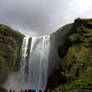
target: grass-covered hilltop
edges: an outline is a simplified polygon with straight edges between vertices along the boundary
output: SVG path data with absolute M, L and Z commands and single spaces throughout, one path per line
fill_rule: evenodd
M 79 18 L 75 20 L 74 23 L 68 24 L 64 26 L 51 35 L 55 36 L 54 37 L 56 40 L 55 44 L 57 45 L 57 49 L 58 55 L 60 58 L 59 63 L 56 67 L 53 72 L 49 77 L 47 87 L 50 88 L 50 92 L 92 92 L 92 19 L 81 19 Z M 22 42 L 24 35 L 20 33 L 5 25 L 1 24 L 0 25 L 0 92 L 7 92 L 2 86 L 8 77 L 9 74 L 14 71 L 17 71 L 19 62 L 19 55 Z M 64 35 L 62 34 L 64 31 Z
M 57 32 L 63 31 L 66 27 L 67 32 L 69 32 L 69 34 L 66 39 L 65 42 L 58 47 L 58 52 L 59 56 L 61 59 L 59 64 L 56 68 L 53 73 L 49 78 L 48 84 L 48 88 L 52 89 L 51 90 L 50 92 L 92 92 L 92 19 L 81 19 L 79 18 L 75 20 L 74 23 L 70 24 L 67 25 L 58 30 Z M 59 91 L 60 90 L 62 91 Z
M 24 37 L 22 34 L 16 31 L 5 25 L 1 24 L 0 25 L 0 88 L 1 88 L 3 83 L 4 83 L 8 76 L 11 72 L 16 70 L 16 67 L 18 59 L 20 49 L 23 37 Z M 1 89 L 0 92 L 4 92 L 2 90 L 4 89 Z

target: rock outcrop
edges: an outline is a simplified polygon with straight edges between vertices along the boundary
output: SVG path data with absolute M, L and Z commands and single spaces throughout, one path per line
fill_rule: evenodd
M 59 56 L 61 59 L 59 64 L 56 68 L 53 73 L 49 78 L 48 84 L 48 88 L 52 89 L 51 90 L 51 92 L 59 92 L 57 91 L 62 90 L 62 92 L 92 92 L 92 19 L 81 19 L 79 18 L 75 20 L 75 22 L 70 25 L 70 28 L 69 25 L 64 26 L 67 28 L 65 31 L 67 30 L 67 32 L 69 32 L 66 39 L 65 39 L 64 43 L 58 46 L 58 52 Z M 58 32 L 63 31 L 62 28 L 58 30 L 60 31 Z
M 24 35 L 16 31 L 5 25 L 1 24 L 0 25 L 0 91 L 1 89 L 3 90 L 5 89 L 2 89 L 3 82 L 4 83 L 8 76 L 12 71 L 16 71 L 17 69 L 18 58 L 22 42 L 22 40 L 24 36 Z
M 92 19 L 81 19 L 79 18 L 75 20 L 74 23 L 70 24 L 67 25 L 61 28 L 56 32 L 52 34 L 51 33 L 52 39 L 50 40 L 55 39 L 55 42 L 51 45 L 53 45 L 54 43 L 55 47 L 57 47 L 58 55 L 60 58 L 59 64 L 57 66 L 53 72 L 50 76 L 48 80 L 48 84 L 47 87 L 50 88 L 50 92 L 57 92 L 61 90 L 63 92 L 92 92 Z M 10 73 L 18 70 L 19 59 L 19 55 L 22 42 L 24 35 L 16 31 L 5 25 L 1 24 L 0 25 L 0 90 L 3 92 L 7 92 L 7 90 L 3 89 L 2 86 L 5 81 Z

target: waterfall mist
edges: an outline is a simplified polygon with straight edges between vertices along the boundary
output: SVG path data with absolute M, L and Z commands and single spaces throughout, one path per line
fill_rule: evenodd
M 21 47 L 20 56 L 20 68 L 18 72 L 15 72 L 10 75 L 7 80 L 5 84 L 4 83 L 4 87 L 8 89 L 12 89 L 19 90 L 23 88 L 26 89 L 34 89 L 32 90 L 37 89 L 46 88 L 48 77 L 49 68 L 48 66 L 49 62 L 50 50 L 50 37 L 48 34 L 47 36 L 35 37 L 29 38 L 31 37 L 24 37 L 23 42 Z

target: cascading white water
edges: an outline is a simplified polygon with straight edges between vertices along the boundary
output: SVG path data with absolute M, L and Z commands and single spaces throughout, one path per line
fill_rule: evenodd
M 24 37 L 21 49 L 20 56 L 21 54 L 21 59 L 20 68 L 21 76 L 25 76 L 23 77 L 20 78 L 26 78 L 24 77 L 26 76 L 25 73 L 25 69 L 27 65 L 26 61 L 27 59 L 26 60 L 27 56 L 28 45 L 29 37 Z M 23 80 L 24 79 L 22 79 L 22 80 Z
M 28 74 L 26 78 L 29 80 L 26 81 L 26 85 L 25 89 L 26 87 L 29 88 L 34 89 L 45 88 L 47 83 L 48 73 L 48 60 L 49 52 L 50 44 L 49 40 L 50 42 L 50 37 L 48 36 L 44 36 L 40 37 L 32 37 L 31 42 L 30 48 L 28 48 L 28 43 L 29 37 L 24 37 L 23 44 L 21 50 L 22 54 L 21 52 L 21 61 L 20 66 L 21 64 L 20 69 L 23 81 L 23 83 L 26 79 L 25 78 L 26 74 L 25 71 L 27 65 L 28 69 L 27 67 L 28 71 L 27 69 L 28 73 Z M 29 55 L 27 54 L 27 50 L 31 50 L 30 51 Z M 27 57 L 28 55 L 28 59 L 26 59 Z
M 7 88 L 9 91 L 9 89 L 13 89 L 17 91 L 15 92 L 21 92 L 19 91 L 23 88 L 24 89 L 33 89 L 31 90 L 42 88 L 46 88 L 47 81 L 48 77 L 48 67 L 49 57 L 50 41 L 50 36 L 42 36 L 40 37 L 34 37 L 30 38 L 28 37 L 24 37 L 23 42 L 21 47 L 20 56 L 20 68 L 18 72 L 15 72 L 11 73 L 6 82 L 4 85 L 4 88 Z
M 47 76 L 48 68 L 48 63 L 49 49 L 50 44 L 49 41 L 50 40 L 49 36 L 44 36 L 42 37 L 32 37 L 31 47 L 30 51 L 29 62 L 29 82 L 31 89 L 40 88 L 45 88 L 46 87 L 47 79 L 48 74 Z

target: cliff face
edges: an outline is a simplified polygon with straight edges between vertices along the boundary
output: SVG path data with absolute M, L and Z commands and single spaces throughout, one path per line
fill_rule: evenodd
M 18 58 L 19 52 L 21 45 L 23 37 L 25 36 L 20 33 L 14 30 L 7 26 L 6 25 L 0 24 L 0 88 L 1 86 L 4 82 L 9 74 L 10 73 L 13 71 L 15 71 L 17 68 L 17 66 L 16 66 L 18 62 L 18 59 L 17 61 Z
M 51 90 L 51 92 L 59 92 L 57 91 L 62 90 L 62 92 L 87 92 L 92 91 L 92 19 L 76 19 L 74 23 L 70 25 L 70 29 L 69 27 L 68 29 L 69 25 L 66 25 L 66 29 L 69 34 L 68 34 L 66 39 L 63 44 L 59 45 L 58 48 L 58 53 L 61 60 L 59 64 L 56 68 L 53 73 L 49 78 L 48 84 L 48 88 L 52 89 Z M 63 31 L 62 28 L 58 30 L 61 31 Z
M 70 24 L 67 25 L 61 28 L 56 32 L 51 35 L 55 42 L 55 43 L 51 44 L 58 48 L 58 54 L 61 59 L 59 62 L 59 64 L 55 69 L 53 72 L 53 73 L 49 78 L 47 87 L 50 88 L 51 91 L 49 92 L 58 92 L 58 90 L 62 90 L 62 92 L 89 92 L 89 90 L 92 90 L 92 19 L 76 19 L 74 23 Z M 0 91 L 5 89 L 1 89 L 2 85 L 8 76 L 12 71 L 16 71 L 18 66 L 17 64 L 19 63 L 18 58 L 22 41 L 24 35 L 16 31 L 5 25 L 0 24 Z M 1 92 L 5 92 L 7 91 L 3 91 Z

